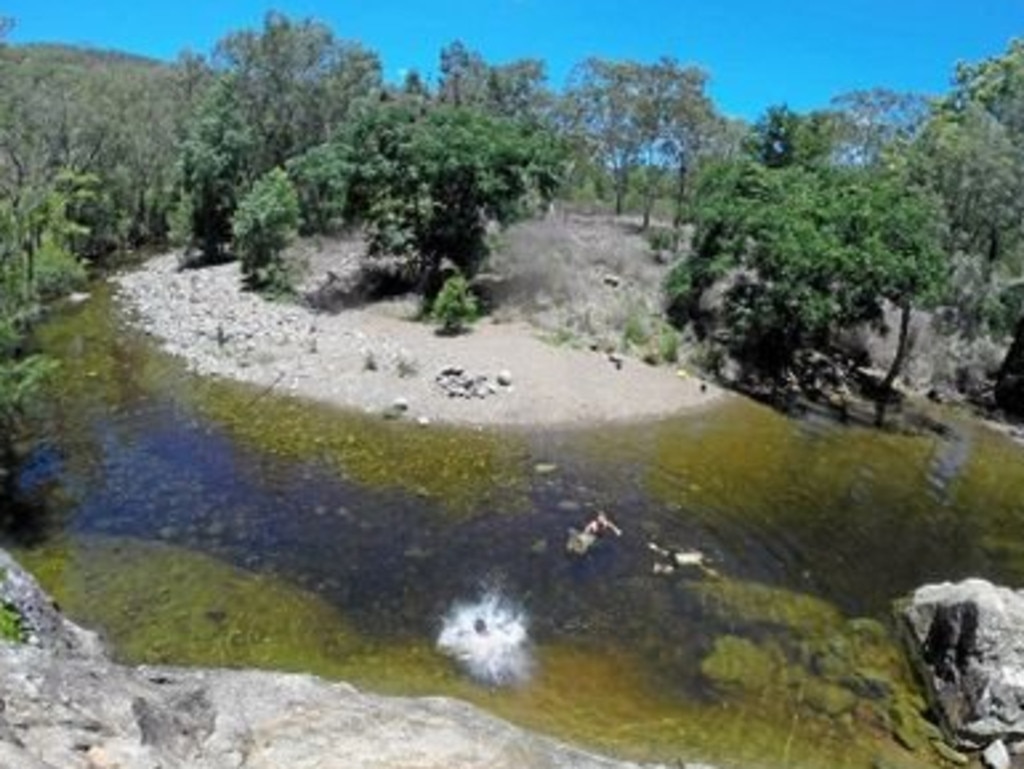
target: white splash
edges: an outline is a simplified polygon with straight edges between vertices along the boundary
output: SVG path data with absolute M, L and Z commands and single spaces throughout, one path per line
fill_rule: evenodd
M 532 673 L 533 661 L 529 651 L 528 622 L 524 612 L 498 592 L 488 591 L 475 603 L 456 602 L 443 620 L 443 626 L 437 641 L 438 649 L 456 660 L 473 677 L 483 683 L 494 686 L 510 685 L 525 682 Z

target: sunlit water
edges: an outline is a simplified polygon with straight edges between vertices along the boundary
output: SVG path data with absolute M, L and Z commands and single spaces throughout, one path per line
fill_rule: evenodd
M 893 720 L 920 707 L 889 624 L 891 601 L 923 582 L 977 575 L 1016 585 L 1024 579 L 1024 466 L 1018 449 L 1000 437 L 956 421 L 949 435 L 908 437 L 785 418 L 739 399 L 677 420 L 575 433 L 493 433 L 420 427 L 343 414 L 224 383 L 195 381 L 176 363 L 114 327 L 102 291 L 92 302 L 44 328 L 41 343 L 63 363 L 56 393 L 23 473 L 19 501 L 2 509 L 8 540 L 74 617 L 103 631 L 120 657 L 138 662 L 265 666 L 308 671 L 396 692 L 463 696 L 520 723 L 625 756 L 671 762 L 681 758 L 748 767 L 917 767 L 932 764 L 926 741 L 911 755 L 891 739 Z M 608 511 L 624 531 L 579 559 L 564 553 L 566 530 L 581 526 L 598 510 Z M 649 543 L 707 552 L 721 579 L 685 571 L 656 575 Z M 479 585 L 498 585 L 509 601 L 489 600 Z M 489 639 L 474 628 L 482 613 L 489 633 Z
M 531 676 L 534 664 L 529 647 L 528 624 L 525 612 L 499 591 L 492 589 L 473 602 L 456 602 L 445 616 L 437 641 L 438 648 L 457 662 L 478 682 L 493 686 L 505 686 L 526 683 Z

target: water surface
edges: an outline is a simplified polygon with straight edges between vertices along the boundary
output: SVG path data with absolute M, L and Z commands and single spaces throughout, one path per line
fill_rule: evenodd
M 41 331 L 39 344 L 63 363 L 42 430 L 21 476 L 21 497 L 7 512 L 7 538 L 72 616 L 106 634 L 119 658 L 134 662 L 270 667 L 308 671 L 396 693 L 458 695 L 519 723 L 622 756 L 666 761 L 707 759 L 724 766 L 909 767 L 933 765 L 922 709 L 890 630 L 889 603 L 922 582 L 979 575 L 1016 585 L 1023 575 L 1024 464 L 1018 449 L 998 436 L 945 415 L 949 434 L 910 438 L 813 421 L 794 422 L 741 399 L 676 419 L 627 427 L 561 432 L 483 431 L 418 426 L 347 413 L 230 383 L 194 379 L 182 366 L 118 325 L 105 289 L 86 305 L 55 318 Z M 490 588 L 502 591 L 528 613 L 536 665 L 529 683 L 499 690 L 476 684 L 434 647 L 442 619 L 455 601 L 471 600 Z M 625 532 L 578 560 L 564 554 L 565 532 L 600 510 L 607 511 Z M 648 542 L 706 551 L 721 579 L 693 571 L 656 575 Z

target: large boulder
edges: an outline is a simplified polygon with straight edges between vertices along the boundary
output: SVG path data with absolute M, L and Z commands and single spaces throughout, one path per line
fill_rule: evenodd
M 67 657 L 95 657 L 103 654 L 102 645 L 97 635 L 80 627 L 69 621 L 62 615 L 53 601 L 42 589 L 36 580 L 21 567 L 9 553 L 0 548 L 0 604 L 12 608 L 17 612 L 25 642 L 30 646 L 40 647 Z
M 946 583 L 921 587 L 897 608 L 905 625 L 913 659 L 928 688 L 933 707 L 949 737 L 965 748 L 981 747 L 997 739 L 1020 740 L 1024 737 L 1024 592 L 996 586 L 982 579 L 970 579 L 957 583 Z

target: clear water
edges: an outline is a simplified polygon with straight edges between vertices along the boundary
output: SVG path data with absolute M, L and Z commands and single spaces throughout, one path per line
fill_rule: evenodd
M 125 661 L 272 667 L 313 672 L 390 692 L 456 695 L 527 726 L 618 755 L 664 761 L 705 759 L 723 766 L 916 767 L 935 763 L 918 698 L 890 628 L 890 601 L 923 582 L 975 574 L 1016 585 L 1024 576 L 1024 464 L 1019 449 L 998 436 L 951 418 L 948 436 L 907 437 L 787 419 L 737 398 L 703 413 L 651 424 L 574 432 L 471 431 L 409 425 L 344 413 L 221 382 L 201 381 L 116 325 L 109 299 L 101 290 L 91 303 L 54 319 L 40 334 L 40 344 L 62 361 L 62 372 L 20 478 L 21 495 L 0 510 L 8 541 L 74 617 L 104 632 Z M 604 509 L 625 531 L 580 559 L 564 553 L 565 534 Z M 649 543 L 708 552 L 720 579 L 689 571 L 656 575 Z M 491 648 L 467 632 L 481 612 L 509 643 Z M 915 753 L 896 744 L 895 730 L 915 741 Z M 497 588 L 506 600 L 488 599 L 487 587 Z

